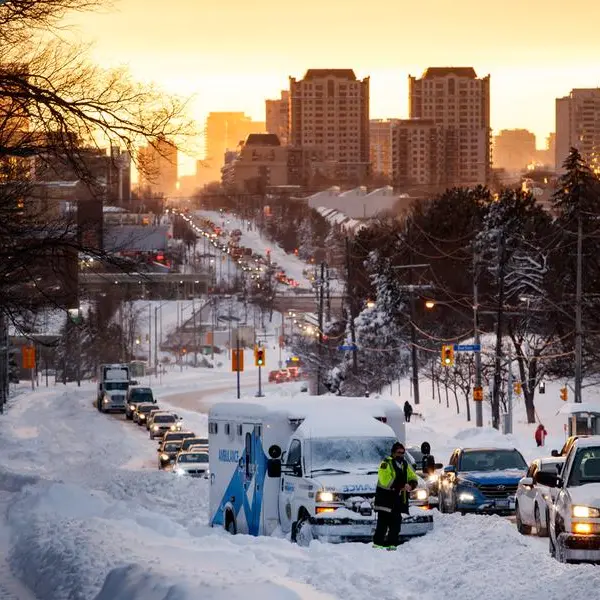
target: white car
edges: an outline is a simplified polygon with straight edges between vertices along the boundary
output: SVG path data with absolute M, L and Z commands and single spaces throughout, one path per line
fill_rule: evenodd
M 600 435 L 576 439 L 568 453 L 560 475 L 544 472 L 538 472 L 535 477 L 536 482 L 556 489 L 556 497 L 551 507 L 548 521 L 550 554 L 560 562 L 600 562 Z
M 522 534 L 530 534 L 534 526 L 539 537 L 546 537 L 548 533 L 548 518 L 550 507 L 556 496 L 557 492 L 556 488 L 552 488 L 535 481 L 535 476 L 539 471 L 559 475 L 565 460 L 564 457 L 536 458 L 529 466 L 526 476 L 520 480 L 516 493 L 516 523 L 518 531 Z
M 180 452 L 177 456 L 172 469 L 175 474 L 182 476 L 202 477 L 206 478 L 210 475 L 209 466 L 209 454 L 206 452 L 189 452 Z
M 171 414 L 167 414 L 155 413 L 149 426 L 149 436 L 151 440 L 157 437 L 162 438 L 166 432 L 170 431 L 175 432 L 181 430 L 182 425 L 180 420 L 178 420 L 177 415 Z

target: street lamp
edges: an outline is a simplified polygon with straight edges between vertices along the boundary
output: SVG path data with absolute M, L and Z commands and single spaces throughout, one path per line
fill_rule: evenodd
M 436 302 L 432 300 L 426 300 L 425 303 L 425 307 L 428 309 L 432 309 L 436 306 Z

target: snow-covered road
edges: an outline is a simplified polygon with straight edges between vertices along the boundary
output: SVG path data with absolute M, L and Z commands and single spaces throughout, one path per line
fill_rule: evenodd
M 0 561 L 0 579 L 7 589 L 3 598 L 127 600 L 250 599 L 396 599 L 435 600 L 446 598 L 466 600 L 519 598 L 553 600 L 595 597 L 600 586 L 600 569 L 593 566 L 561 565 L 548 557 L 546 541 L 519 535 L 511 522 L 502 518 L 435 514 L 435 531 L 424 538 L 413 540 L 394 553 L 378 551 L 364 544 L 329 545 L 316 542 L 303 549 L 284 539 L 231 536 L 207 526 L 208 481 L 180 478 L 156 469 L 156 444 L 149 441 L 146 431 L 118 417 L 102 416 L 92 407 L 93 387 L 87 383 L 82 387 L 41 389 L 21 395 L 0 419 L 0 510 L 8 507 L 0 532 L 0 548 L 7 550 L 13 577 L 7 577 Z M 202 434 L 206 428 L 206 415 L 183 413 L 188 424 Z M 18 592 L 25 583 L 31 592 Z

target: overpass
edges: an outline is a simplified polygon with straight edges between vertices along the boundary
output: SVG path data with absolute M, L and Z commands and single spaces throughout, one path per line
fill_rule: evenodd
M 310 291 L 305 294 L 297 293 L 276 295 L 274 302 L 274 309 L 282 313 L 286 313 L 290 311 L 299 312 L 317 312 L 318 308 L 318 301 L 315 294 Z M 344 296 L 340 295 L 331 295 L 330 298 L 332 312 L 337 313 L 341 312 L 344 301 Z M 327 297 L 323 300 L 327 303 Z
M 184 273 L 126 272 L 79 272 L 79 290 L 94 294 L 111 293 L 117 290 L 130 296 L 138 296 L 146 298 L 169 299 L 185 298 L 192 295 L 196 296 L 208 294 L 211 281 L 211 276 L 207 273 Z

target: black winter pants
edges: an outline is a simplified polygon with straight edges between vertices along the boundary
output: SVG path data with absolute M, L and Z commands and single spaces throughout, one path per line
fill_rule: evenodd
M 373 540 L 373 544 L 380 546 L 397 546 L 399 543 L 399 534 L 401 529 L 402 515 L 399 508 L 394 508 L 391 512 L 377 511 L 377 522 Z

